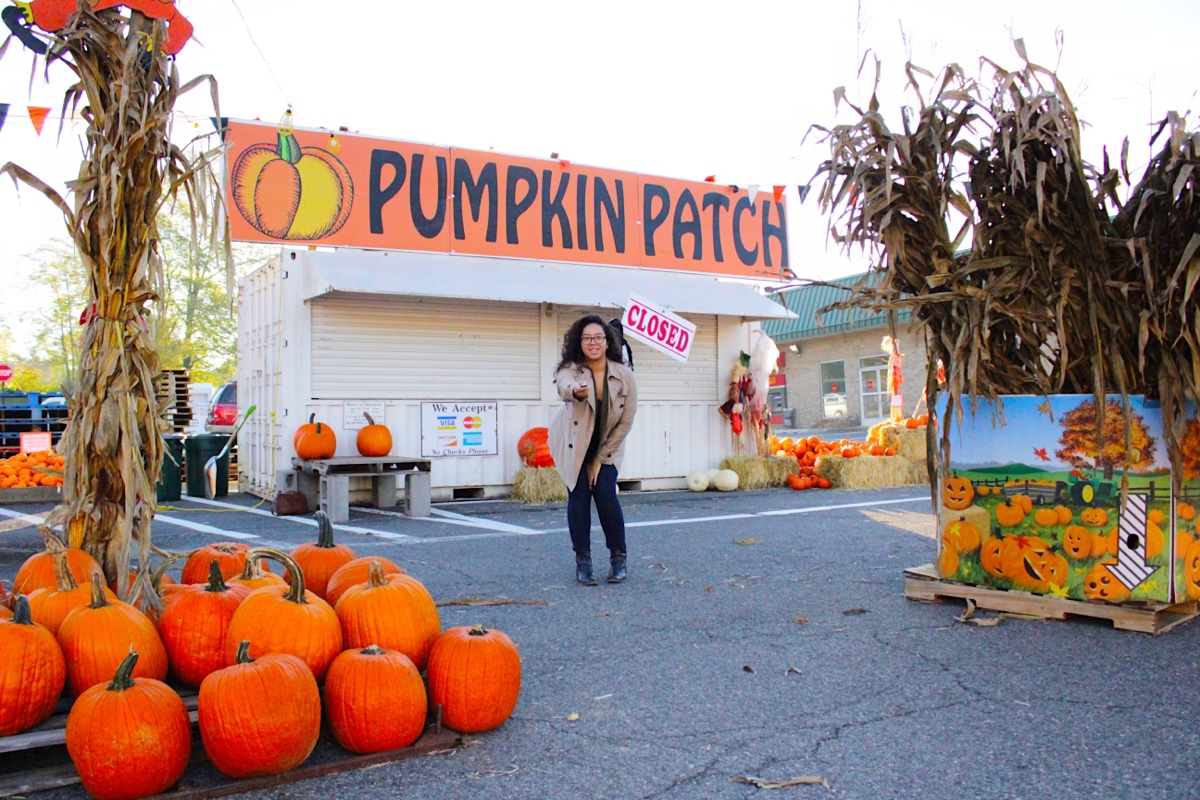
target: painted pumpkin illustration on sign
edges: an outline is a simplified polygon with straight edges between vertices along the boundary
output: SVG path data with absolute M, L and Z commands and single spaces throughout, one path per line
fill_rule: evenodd
M 1200 538 L 1191 542 L 1184 556 L 1184 574 L 1186 590 L 1190 600 L 1200 600 Z
M 1002 527 L 1007 528 L 1013 528 L 1019 525 L 1023 522 L 1026 513 L 1023 507 L 1012 502 L 1007 502 L 996 507 L 994 512 L 997 523 Z
M 1110 570 L 1108 565 L 1115 565 L 1117 561 L 1107 560 L 1092 567 L 1085 577 L 1083 585 L 1085 595 L 1088 599 L 1119 603 L 1128 600 L 1131 595 L 1131 591 L 1115 577 Z
M 960 555 L 953 545 L 952 545 L 943 538 L 938 556 L 938 565 L 939 573 L 943 578 L 950 579 L 954 577 L 958 570 L 960 565 Z
M 1014 547 L 1013 541 L 1008 537 L 993 537 L 989 536 L 982 543 L 980 553 L 981 566 L 993 578 L 1005 578 L 1002 562 L 1002 555 Z
M 943 502 L 946 507 L 955 510 L 961 510 L 967 508 L 972 502 L 974 498 L 974 489 L 970 481 L 962 477 L 950 477 L 943 483 Z
M 1077 561 L 1085 560 L 1092 555 L 1093 545 L 1092 533 L 1085 528 L 1077 525 L 1069 525 L 1064 532 L 1062 540 L 1062 549 L 1068 557 Z
M 963 517 L 948 523 L 943 533 L 943 540 L 958 553 L 964 553 L 971 552 L 979 548 L 981 543 L 981 535 L 979 529 Z
M 232 171 L 232 192 L 235 205 L 249 224 L 262 233 L 281 240 L 317 240 L 336 232 L 348 220 L 353 200 L 353 185 L 349 171 L 335 155 L 320 147 L 300 146 L 294 134 L 289 110 L 278 128 L 276 144 L 260 143 L 249 146 L 239 156 Z
M 1015 586 L 1037 592 L 1048 592 L 1053 587 L 1061 587 L 1065 585 L 1068 574 L 1068 564 L 1065 558 L 1052 550 L 1049 544 L 1040 538 L 1019 536 L 1012 539 L 1015 546 L 1002 550 L 1000 556 L 1003 573 Z
M 1092 507 L 1084 510 L 1080 515 L 1080 521 L 1086 526 L 1099 528 L 1107 524 L 1108 519 L 1107 514 L 1103 509 L 1096 507 Z

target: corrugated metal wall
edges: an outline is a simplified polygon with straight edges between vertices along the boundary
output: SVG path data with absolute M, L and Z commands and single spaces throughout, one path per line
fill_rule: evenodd
M 377 397 L 396 399 L 487 399 L 538 400 L 541 394 L 539 305 L 409 297 L 339 296 L 312 300 L 311 378 L 313 399 L 335 399 Z
M 686 363 L 678 361 L 630 338 L 638 390 L 639 402 L 660 400 L 673 401 L 710 401 L 716 380 L 717 360 L 717 318 L 713 315 L 687 315 L 686 319 L 697 326 L 696 334 Z M 595 314 L 606 320 L 612 319 L 619 310 L 598 308 L 559 307 L 558 312 L 558 340 L 560 350 L 563 337 L 570 325 L 586 314 Z

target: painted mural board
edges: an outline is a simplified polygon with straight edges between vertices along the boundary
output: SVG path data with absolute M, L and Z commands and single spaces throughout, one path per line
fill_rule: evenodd
M 1109 396 L 1104 415 L 1105 447 L 1097 449 L 1095 433 L 1096 411 L 1093 395 L 1002 397 L 1002 424 L 993 405 L 982 400 L 974 416 L 965 404 L 963 420 L 951 422 L 949 464 L 939 465 L 942 482 L 937 565 L 944 578 L 960 582 L 1086 600 L 1111 602 L 1144 601 L 1167 603 L 1200 598 L 1200 549 L 1194 507 L 1200 503 L 1200 422 L 1193 420 L 1189 429 L 1196 442 L 1185 450 L 1184 464 L 1172 465 L 1166 457 L 1161 409 L 1141 396 L 1131 396 L 1132 451 L 1126 459 L 1120 397 Z M 1172 469 L 1183 470 L 1180 496 L 1172 494 Z M 1122 507 L 1121 486 L 1128 480 L 1128 500 Z

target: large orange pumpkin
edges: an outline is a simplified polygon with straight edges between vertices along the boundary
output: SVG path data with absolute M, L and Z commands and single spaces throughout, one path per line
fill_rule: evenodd
M 204 584 L 208 582 L 210 573 L 210 562 L 216 560 L 220 566 L 222 577 L 226 581 L 239 577 L 244 570 L 249 546 L 236 542 L 219 542 L 198 548 L 189 555 L 182 572 L 181 584 Z
M 404 574 L 405 570 L 386 558 L 376 556 L 356 558 L 348 562 L 338 569 L 329 579 L 326 590 L 326 598 L 330 605 L 336 608 L 338 602 L 346 591 L 354 585 L 363 584 L 367 581 L 370 566 L 373 561 L 379 561 L 385 575 L 396 574 Z
M 962 510 L 971 505 L 974 497 L 974 487 L 966 478 L 956 476 L 945 479 L 943 483 L 942 497 L 944 506 L 953 510 Z
M 332 524 L 325 512 L 318 510 L 313 515 L 318 524 L 318 539 L 316 543 L 307 542 L 297 546 L 290 554 L 300 567 L 309 590 L 323 599 L 327 599 L 327 590 L 330 579 L 337 570 L 357 557 L 355 551 L 350 546 L 335 543 Z
M 451 628 L 440 636 L 431 651 L 427 673 L 431 700 L 442 707 L 442 723 L 450 728 L 463 733 L 481 732 L 496 728 L 509 718 L 519 698 L 521 674 L 521 662 L 516 646 L 506 634 L 496 630 L 485 630 L 482 625 Z
M 58 582 L 55 570 L 55 554 L 65 551 L 71 574 L 76 583 L 84 583 L 90 581 L 93 572 L 102 570 L 99 564 L 90 554 L 79 548 L 66 548 L 54 535 L 44 534 L 47 549 L 28 558 L 18 570 L 13 582 L 11 591 L 13 595 L 28 594 L 39 588 L 56 586 Z
M 1080 521 L 1085 525 L 1091 527 L 1102 527 L 1106 525 L 1108 521 L 1108 516 L 1104 509 L 1097 507 L 1090 507 L 1081 512 L 1080 517 Z
M 166 596 L 163 609 L 157 622 L 157 628 L 167 653 L 172 677 L 185 685 L 196 687 L 211 673 L 226 666 L 224 647 L 227 632 L 234 613 L 250 592 L 249 587 L 225 584 L 219 564 L 215 559 L 210 562 L 210 576 L 208 584 L 187 584 L 179 591 Z
M 1077 561 L 1085 560 L 1092 555 L 1093 545 L 1092 533 L 1079 525 L 1070 525 L 1064 530 L 1062 541 L 1062 549 L 1067 556 Z
M 548 428 L 542 427 L 537 427 L 526 431 L 518 441 L 518 453 L 526 466 L 538 468 L 543 467 L 553 467 L 554 463 L 548 443 Z
M 248 554 L 249 558 L 268 557 L 281 562 L 289 573 L 290 587 L 266 587 L 253 591 L 236 610 L 230 623 L 225 645 L 226 663 L 231 665 L 236 662 L 239 644 L 246 639 L 251 642 L 250 658 L 267 653 L 290 653 L 305 662 L 319 681 L 323 677 L 329 665 L 342 649 L 342 632 L 336 613 L 324 600 L 307 590 L 303 575 L 295 561 L 282 552 L 268 548 L 254 548 Z
M 393 440 L 389 429 L 384 425 L 375 423 L 371 415 L 364 412 L 368 425 L 358 431 L 356 439 L 356 447 L 360 454 L 367 457 L 383 457 L 390 454 L 393 444 Z
M 1010 501 L 997 506 L 994 510 L 995 519 L 1000 526 L 1004 528 L 1010 528 L 1017 527 L 1024 519 L 1026 513 L 1022 506 Z
M 286 772 L 304 762 L 315 747 L 320 731 L 321 705 L 318 687 L 312 672 L 300 658 L 289 654 L 273 653 L 251 658 L 249 641 L 236 643 L 234 664 L 211 674 L 201 683 L 198 700 L 198 713 L 201 738 L 210 760 L 222 772 L 237 779 Z
M 305 460 L 319 460 L 333 457 L 336 452 L 337 442 L 336 435 L 330 427 L 320 422 L 301 427 L 312 429 L 298 432 L 294 440 L 294 446 L 298 457 Z
M 191 754 L 192 738 L 188 712 L 181 697 L 163 682 L 149 678 L 132 678 L 139 653 L 132 651 L 122 661 L 110 683 L 94 685 L 77 698 L 71 708 L 65 731 L 66 747 L 87 793 L 98 800 L 131 800 L 161 793 L 177 782 L 185 771 Z
M 943 578 L 952 579 L 959 570 L 961 559 L 959 552 L 943 536 L 937 559 L 939 573 Z
M 105 594 L 108 589 L 97 572 L 92 581 L 92 603 L 69 612 L 56 635 L 66 660 L 68 685 L 77 697 L 94 684 L 108 682 L 132 648 L 141 654 L 134 670 L 134 677 L 146 677 L 162 680 L 166 678 L 168 667 L 167 653 L 153 624 L 140 610 L 119 600 L 108 601 Z
M 403 653 L 421 670 L 425 667 L 430 650 L 441 632 L 440 620 L 433 599 L 421 583 L 407 574 L 394 573 L 386 576 L 379 561 L 372 561 L 368 569 L 367 583 L 352 585 L 339 599 L 336 610 L 346 648 L 361 648 L 374 644 Z
M 232 193 L 235 204 L 245 220 L 257 230 L 273 238 L 287 240 L 316 240 L 337 232 L 348 219 L 353 201 L 353 183 L 350 173 L 338 158 L 323 148 L 299 145 L 292 131 L 290 121 L 278 130 L 276 144 L 259 143 L 247 147 L 235 162 L 232 173 Z
M 17 598 L 14 616 L 10 619 L 0 621 L 0 653 L 4 654 L 3 668 L 7 674 L 4 684 L 5 690 L 0 693 L 0 736 L 7 736 L 22 732 L 40 723 L 51 715 L 64 686 L 66 675 L 65 661 L 60 647 L 51 633 L 31 620 L 28 599 L 22 595 Z
M 1019 536 L 1012 538 L 1015 546 L 1001 552 L 1001 564 L 1004 574 L 1015 586 L 1037 592 L 1045 593 L 1056 587 L 1060 588 L 1066 585 L 1069 569 L 1066 559 L 1060 554 L 1053 551 L 1048 543 L 1039 538 Z
M 978 527 L 963 517 L 948 523 L 943 532 L 943 539 L 959 553 L 967 553 L 978 549 L 981 544 L 981 535 Z
M 255 559 L 247 558 L 243 571 L 240 575 L 230 580 L 229 584 L 245 587 L 251 592 L 265 586 L 283 587 L 288 585 L 287 581 L 282 577 L 266 570 L 264 559 L 260 558 Z
M 1184 577 L 1187 594 L 1190 600 L 1200 600 L 1200 539 L 1195 539 L 1188 547 L 1183 560 Z
M 362 650 L 348 649 L 336 658 L 327 672 L 324 697 L 328 723 L 340 745 L 355 753 L 373 753 L 407 747 L 417 740 L 423 732 L 428 711 L 428 700 L 421 675 L 412 661 L 400 652 L 373 645 Z
M 65 553 L 60 553 L 55 556 L 55 564 L 58 582 L 56 586 L 37 589 L 28 595 L 31 615 L 33 621 L 46 627 L 51 633 L 56 635 L 63 621 L 70 612 L 91 602 L 92 588 L 90 580 L 77 584 L 71 575 L 67 565 L 67 557 Z M 117 596 L 105 586 L 104 591 L 109 600 L 116 600 Z
M 1085 596 L 1089 599 L 1118 603 L 1124 602 L 1130 598 L 1131 594 L 1130 590 L 1115 577 L 1109 569 L 1109 565 L 1114 565 L 1118 562 L 1112 560 L 1107 560 L 1093 566 L 1084 579 L 1083 587 Z

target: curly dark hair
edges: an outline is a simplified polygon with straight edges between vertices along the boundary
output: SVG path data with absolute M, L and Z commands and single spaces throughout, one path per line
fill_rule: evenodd
M 600 316 L 592 314 L 585 316 L 574 322 L 564 335 L 561 358 L 556 371 L 570 364 L 581 366 L 587 364 L 587 359 L 582 350 L 581 340 L 583 331 L 588 325 L 595 324 L 600 326 L 604 331 L 606 338 L 606 358 L 617 363 L 622 363 L 622 352 L 620 342 L 612 329 Z

